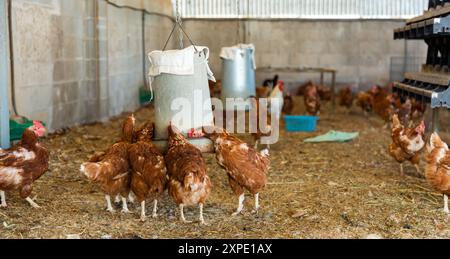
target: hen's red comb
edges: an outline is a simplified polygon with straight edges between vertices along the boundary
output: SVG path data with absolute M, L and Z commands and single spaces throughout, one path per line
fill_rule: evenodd
M 188 137 L 191 138 L 200 138 L 205 136 L 202 130 L 197 130 L 193 128 L 188 131 Z
M 279 89 L 282 91 L 284 91 L 285 85 L 284 81 L 280 80 L 278 84 L 279 85 Z
M 38 137 L 43 137 L 45 135 L 46 131 L 46 130 L 43 124 L 39 121 L 33 121 L 33 130 Z

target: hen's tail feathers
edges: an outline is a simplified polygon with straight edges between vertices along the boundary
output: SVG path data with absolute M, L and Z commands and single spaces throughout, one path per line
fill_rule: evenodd
M 85 175 L 88 179 L 93 180 L 95 180 L 95 178 L 98 174 L 98 173 L 101 168 L 101 166 L 97 163 L 87 162 L 89 163 L 85 163 L 80 166 L 80 172 Z
M 125 141 L 132 143 L 133 142 L 135 126 L 135 118 L 133 113 L 131 116 L 130 116 L 124 121 L 122 129 L 122 140 Z
M 188 190 L 194 191 L 192 189 L 196 187 L 195 180 L 194 182 L 194 177 L 193 173 L 190 173 L 185 176 L 183 184 L 185 189 Z
M 114 177 L 113 180 L 118 180 L 128 176 L 130 174 L 127 172 L 122 174 L 121 174 Z
M 436 148 L 444 148 L 448 149 L 448 147 L 446 143 L 444 143 L 438 134 L 439 133 L 433 133 L 430 138 L 430 143 L 429 148 L 432 150 Z
M 179 134 L 181 134 L 179 130 L 176 126 L 171 123 L 173 122 L 171 122 L 168 128 L 169 136 L 173 137 Z
M 182 145 L 188 143 L 188 141 L 182 134 L 178 128 L 171 123 L 169 127 L 168 126 L 169 138 L 169 144 L 168 142 L 169 147 L 170 149 L 170 147 Z

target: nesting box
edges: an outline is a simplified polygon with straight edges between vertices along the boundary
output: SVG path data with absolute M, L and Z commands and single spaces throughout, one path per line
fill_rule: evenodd
M 251 45 L 238 45 L 238 46 L 222 49 L 221 57 L 223 62 L 222 94 L 221 98 L 225 106 L 227 98 L 241 99 L 246 100 L 252 96 L 256 96 L 256 88 L 255 69 L 256 69 L 254 57 L 254 47 Z M 227 109 L 231 109 L 231 107 L 226 107 Z
M 203 50 L 192 52 L 193 58 L 193 73 L 180 70 L 168 69 L 173 72 L 164 72 L 152 78 L 152 86 L 154 93 L 155 119 L 155 144 L 163 150 L 167 150 L 168 128 L 171 123 L 179 129 L 187 138 L 187 133 L 193 129 L 200 129 L 204 126 L 209 126 L 214 125 L 214 121 L 208 83 L 208 75 L 212 76 L 208 65 L 209 51 L 207 48 L 195 48 Z M 211 152 L 213 149 L 212 143 L 207 139 L 202 138 L 189 140 L 190 142 L 198 147 L 204 152 Z M 164 55 L 164 52 L 158 53 L 166 60 L 176 56 L 173 50 Z M 174 66 L 180 68 L 185 61 L 181 60 L 173 61 Z M 176 120 L 180 115 L 184 118 L 181 122 Z M 165 65 L 160 63 L 161 67 Z

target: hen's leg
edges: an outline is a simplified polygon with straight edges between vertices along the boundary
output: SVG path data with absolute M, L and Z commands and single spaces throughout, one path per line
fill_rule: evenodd
M 255 200 L 255 210 L 251 211 L 253 212 L 251 213 L 258 214 L 259 208 L 260 210 L 259 199 L 259 193 L 254 196 Z
M 446 213 L 450 213 L 448 205 L 448 196 L 446 195 L 444 195 L 444 212 Z
M 41 207 L 33 201 L 30 197 L 27 197 L 26 200 L 32 207 L 37 209 Z
M 240 214 L 241 214 L 242 211 L 244 207 L 245 194 L 243 192 L 239 198 L 239 203 L 238 208 L 236 212 L 232 214 L 232 216 L 236 216 Z
M 233 191 L 235 195 L 239 196 L 239 204 L 238 208 L 236 212 L 232 214 L 232 216 L 236 216 L 240 214 L 242 211 L 244 207 L 245 194 L 244 196 L 244 194 L 245 192 L 242 186 L 229 175 L 229 182 L 230 186 Z
M 145 203 L 146 204 L 145 200 L 141 202 L 141 220 L 142 222 L 146 221 L 146 209 L 145 205 L 146 207 Z
M 184 213 L 184 204 L 180 204 L 179 206 L 180 212 L 180 217 L 182 222 L 185 223 L 192 223 L 191 221 L 187 221 L 185 218 Z
M 152 216 L 153 218 L 157 218 L 158 216 L 157 211 L 158 201 L 156 198 L 154 201 L 153 213 Z
M 257 150 L 258 149 L 259 141 L 260 140 L 255 140 L 254 150 L 255 148 Z
M 5 208 L 7 207 L 6 198 L 5 192 L 4 191 L 0 191 L 0 196 L 1 200 L 0 207 Z
M 420 168 L 418 164 L 413 165 L 415 166 L 417 173 L 421 174 Z
M 199 204 L 200 215 L 199 220 L 200 220 L 200 224 L 202 225 L 206 225 L 203 214 L 203 210 L 204 204 L 202 203 Z
M 115 212 L 114 208 L 112 206 L 111 201 L 111 197 L 109 195 L 105 195 L 105 197 L 107 204 L 107 211 L 112 213 Z
M 400 172 L 401 176 L 404 176 L 404 170 L 403 165 L 404 164 L 400 163 Z
M 122 213 L 130 213 L 130 212 L 127 205 L 127 199 L 125 197 L 121 197 L 122 201 Z

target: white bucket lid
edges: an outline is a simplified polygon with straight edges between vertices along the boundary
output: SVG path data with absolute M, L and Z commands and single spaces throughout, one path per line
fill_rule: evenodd
M 209 47 L 199 46 L 191 46 L 181 50 L 155 51 L 150 52 L 148 56 L 150 63 L 149 72 L 149 76 L 152 78 L 156 77 L 164 73 L 166 74 L 179 75 L 194 75 L 194 56 L 196 53 L 196 51 L 203 52 L 205 56 L 205 61 L 207 68 L 208 75 L 208 79 L 215 81 L 214 75 L 211 70 L 208 63 L 210 52 Z
M 251 57 L 253 61 L 253 65 L 255 70 L 256 70 L 255 53 L 255 46 L 252 44 L 239 44 L 234 46 L 228 47 L 224 47 L 221 49 L 220 58 L 227 60 L 235 60 L 238 56 L 242 54 L 243 50 L 251 50 Z

